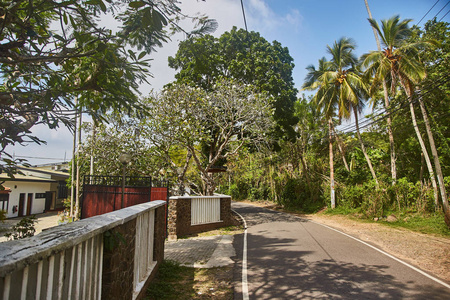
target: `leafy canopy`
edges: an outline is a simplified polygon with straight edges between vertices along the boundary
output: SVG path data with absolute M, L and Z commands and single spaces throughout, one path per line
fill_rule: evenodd
M 150 0 L 142 1 L 116 0 L 63 1 L 43 0 L 12 0 L 0 2 L 0 141 L 1 169 L 11 174 L 14 163 L 5 149 L 8 145 L 21 144 L 28 142 L 44 142 L 31 134 L 30 129 L 37 124 L 43 124 L 52 129 L 64 124 L 71 127 L 73 111 L 76 107 L 73 99 L 78 98 L 78 105 L 95 116 L 111 109 L 125 111 L 135 108 L 142 109 L 137 102 L 138 86 L 150 76 L 149 67 L 149 59 L 145 56 L 167 41 L 172 32 L 182 30 L 175 22 L 183 17 L 176 0 Z M 215 23 L 203 17 L 194 19 L 200 28 L 196 33 L 209 32 Z M 115 24 L 108 27 L 99 22 L 106 14 L 114 19 Z
M 293 105 L 296 100 L 297 91 L 294 87 L 292 72 L 294 67 L 293 60 L 289 53 L 288 49 L 275 40 L 271 44 L 256 32 L 248 32 L 234 27 L 230 32 L 225 32 L 219 39 L 209 35 L 188 39 L 180 43 L 178 51 L 174 57 L 169 57 L 169 66 L 179 71 L 176 76 L 177 82 L 200 86 L 206 89 L 211 89 L 219 77 L 224 77 L 234 79 L 246 84 L 251 84 L 268 93 L 276 99 L 273 105 L 275 109 L 274 118 L 277 123 L 277 130 L 278 136 L 293 137 L 295 133 L 292 127 L 298 121 L 293 115 Z

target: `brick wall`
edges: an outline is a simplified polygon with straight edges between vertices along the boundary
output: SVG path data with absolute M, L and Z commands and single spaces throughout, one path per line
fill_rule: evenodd
M 121 300 L 132 299 L 133 289 L 133 275 L 134 265 L 135 243 L 134 238 L 136 234 L 136 218 L 126 223 L 106 232 L 104 235 L 103 278 L 102 276 L 102 299 Z M 107 244 L 111 245 L 112 249 L 108 249 Z
M 136 227 L 136 219 L 134 219 L 109 231 L 108 232 L 106 239 L 113 240 L 113 249 L 108 249 L 104 247 L 102 286 L 102 299 L 121 300 L 132 299 L 133 292 L 135 243 Z M 157 268 L 164 258 L 165 222 L 165 206 L 160 206 L 155 211 L 155 227 L 154 240 L 153 259 L 157 261 L 157 265 L 150 276 L 142 289 L 138 299 L 141 299 L 145 297 L 147 287 L 154 278 L 157 272 Z
M 191 199 L 194 197 L 172 197 L 169 199 L 168 218 L 168 228 L 169 240 L 175 240 L 179 237 L 211 230 L 233 225 L 234 223 L 231 212 L 231 197 L 225 196 L 227 197 L 220 198 L 220 218 L 222 222 L 196 225 L 191 226 Z

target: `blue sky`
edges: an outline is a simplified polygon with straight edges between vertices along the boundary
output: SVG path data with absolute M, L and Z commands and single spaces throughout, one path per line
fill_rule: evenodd
M 268 41 L 278 40 L 284 47 L 288 47 L 295 64 L 293 75 L 295 85 L 299 90 L 306 74 L 305 68 L 310 64 L 317 64 L 318 59 L 327 55 L 325 47 L 344 36 L 352 38 L 356 41 L 358 47 L 356 51 L 357 56 L 377 48 L 372 30 L 367 20 L 368 16 L 365 5 L 363 0 L 243 0 L 246 15 L 248 30 L 258 32 Z M 229 30 L 234 26 L 244 29 L 244 24 L 240 0 L 180 0 L 182 11 L 187 14 L 203 13 L 218 21 L 220 28 L 213 34 L 218 37 L 224 32 Z M 16 156 L 67 159 L 71 158 L 72 137 L 67 129 L 49 130 L 42 127 L 36 127 L 32 131 L 41 138 L 47 141 L 47 145 L 30 145 L 26 147 L 18 146 L 8 149 L 9 153 L 14 152 Z M 398 14 L 403 19 L 413 19 L 411 25 L 417 24 L 438 0 L 368 0 L 373 17 L 377 20 L 386 19 Z M 154 76 L 150 80 L 151 86 L 142 86 L 141 91 L 144 95 L 149 93 L 152 89 L 159 90 L 165 84 L 173 80 L 174 71 L 167 67 L 167 57 L 172 56 L 176 53 L 178 42 L 184 39 L 183 35 L 173 36 L 171 41 L 151 57 L 153 61 L 151 70 Z M 440 0 L 419 25 L 423 25 L 428 20 L 437 15 L 437 19 L 450 22 L 450 13 L 443 17 L 450 9 L 450 0 Z M 57 162 L 52 159 L 37 159 L 29 158 L 30 163 L 35 164 Z M 189 28 L 190 23 L 184 23 L 182 27 Z

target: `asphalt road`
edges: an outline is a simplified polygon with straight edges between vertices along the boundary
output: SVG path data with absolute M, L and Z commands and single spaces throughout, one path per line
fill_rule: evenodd
M 450 299 L 450 289 L 403 264 L 350 237 L 326 227 L 298 217 L 241 203 L 232 203 L 233 209 L 243 216 L 247 223 L 247 271 L 249 299 L 421 299 Z M 235 284 L 235 299 L 243 299 L 242 286 L 242 264 L 244 235 L 235 238 L 234 246 L 237 254 L 234 274 Z

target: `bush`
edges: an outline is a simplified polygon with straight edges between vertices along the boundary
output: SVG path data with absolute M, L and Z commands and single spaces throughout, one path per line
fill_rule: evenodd
M 389 208 L 389 199 L 388 195 L 382 185 L 378 189 L 374 181 L 369 182 L 364 184 L 363 187 L 365 195 L 363 200 L 361 204 L 361 211 L 366 217 L 370 218 L 383 216 Z
M 229 188 L 229 193 L 232 198 L 236 200 L 243 200 L 248 198 L 249 191 L 249 187 L 247 183 L 245 182 L 239 181 L 239 182 L 231 184 L 231 185 Z
M 433 189 L 429 186 L 423 186 L 420 182 L 414 183 L 410 182 L 405 178 L 400 178 L 395 185 L 388 188 L 387 190 L 391 201 L 392 209 L 396 209 L 400 212 L 407 212 L 405 211 L 414 212 L 418 212 L 422 213 L 434 211 L 434 202 Z
M 6 236 L 9 240 L 13 239 L 16 240 L 34 236 L 35 231 L 36 231 L 34 226 L 37 221 L 36 217 L 34 215 L 30 217 L 25 217 L 18 222 L 20 223 L 18 223 L 12 227 L 12 233 L 9 233 L 5 234 L 5 238 Z

